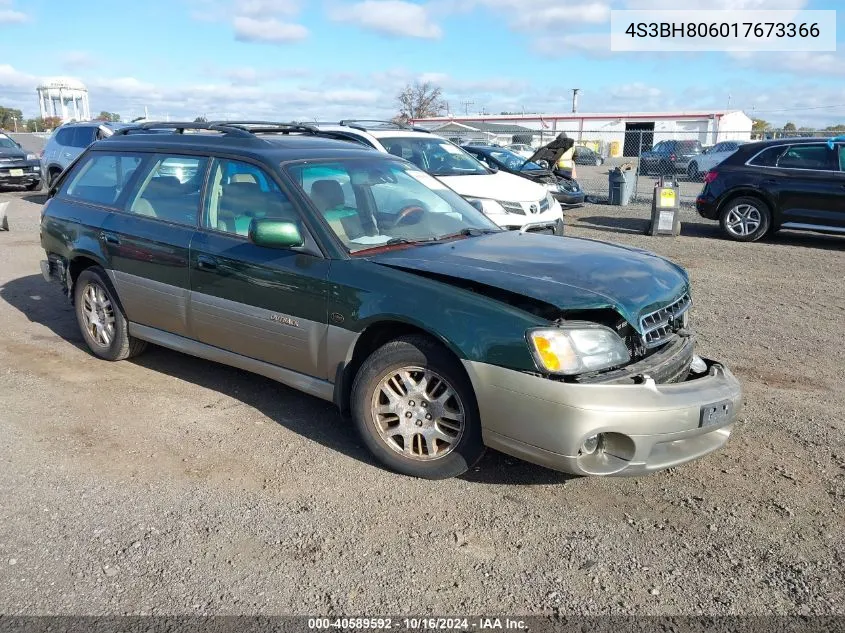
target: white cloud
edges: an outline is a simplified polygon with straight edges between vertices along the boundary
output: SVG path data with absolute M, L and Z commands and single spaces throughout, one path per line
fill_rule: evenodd
M 282 22 L 274 18 L 268 19 L 260 19 L 242 16 L 237 16 L 233 22 L 235 36 L 238 41 L 251 42 L 260 42 L 278 44 L 289 43 L 306 39 L 309 33 L 307 28 L 299 24 Z
M 749 68 L 768 73 L 784 73 L 802 76 L 845 76 L 845 58 L 838 53 L 826 52 L 803 52 L 781 52 L 775 57 L 770 53 L 737 52 L 729 53 L 729 57 L 745 68 Z
M 300 2 L 296 0 L 235 0 L 234 5 L 234 14 L 239 15 L 253 17 L 259 17 L 271 15 L 292 17 L 298 14 L 300 10 Z
M 591 2 L 569 6 L 560 6 L 560 5 L 515 11 L 517 16 L 512 19 L 512 24 L 518 29 L 530 31 L 536 29 L 549 30 L 567 26 L 573 23 L 605 23 L 610 17 L 610 8 L 607 4 L 600 2 Z
M 29 21 L 29 16 L 22 12 L 10 9 L 0 9 L 0 25 L 19 24 Z
M 570 33 L 565 35 L 555 36 L 541 36 L 534 39 L 531 45 L 535 51 L 547 57 L 564 57 L 576 54 L 582 54 L 594 58 L 608 58 L 614 54 L 610 47 L 610 39 L 609 32 L 594 32 Z
M 808 4 L 808 0 L 709 0 L 706 4 L 707 10 L 777 10 L 800 9 Z M 699 10 L 706 7 L 700 0 L 627 0 L 625 8 L 641 10 Z
M 663 94 L 662 90 L 653 86 L 647 85 L 641 82 L 634 82 L 613 87 L 608 93 L 609 99 L 617 101 L 631 101 L 636 103 L 638 109 L 642 107 L 641 103 L 655 102 L 654 100 L 660 98 Z
M 350 22 L 368 30 L 387 35 L 428 39 L 436 39 L 442 37 L 442 29 L 431 18 L 425 6 L 402 0 L 366 0 L 348 6 L 338 5 L 328 10 L 329 19 L 340 22 Z

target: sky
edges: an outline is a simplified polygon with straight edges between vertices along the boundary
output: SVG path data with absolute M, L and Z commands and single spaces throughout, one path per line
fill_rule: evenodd
M 428 80 L 441 87 L 452 115 L 497 114 L 502 111 L 570 112 L 572 89 L 578 87 L 580 112 L 673 111 L 699 109 L 738 109 L 779 126 L 788 121 L 813 127 L 845 122 L 845 10 L 837 16 L 837 52 L 751 53 L 639 53 L 609 51 L 609 10 L 618 9 L 701 8 L 700 0 L 235 0 L 0 0 L 0 106 L 19 108 L 27 118 L 39 115 L 36 87 L 45 77 L 74 77 L 88 86 L 92 112 L 117 112 L 126 120 L 143 115 L 145 106 L 152 118 L 191 119 L 202 114 L 210 119 L 336 120 L 340 118 L 387 118 L 397 113 L 396 95 L 407 82 Z M 727 9 L 835 9 L 838 0 L 708 0 L 708 7 Z

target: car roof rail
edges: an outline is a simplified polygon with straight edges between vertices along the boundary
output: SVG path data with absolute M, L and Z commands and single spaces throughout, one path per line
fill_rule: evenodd
M 213 122 L 211 124 L 238 128 L 254 133 L 280 133 L 284 134 L 297 133 L 316 134 L 319 130 L 315 125 L 301 122 L 286 122 L 256 121 L 222 120 Z
M 390 120 L 368 119 L 343 119 L 337 124 L 365 131 L 369 130 L 386 129 L 412 130 L 421 132 L 430 133 L 429 129 L 409 125 L 401 122 Z
M 296 123 L 283 123 L 263 121 L 214 121 L 210 122 L 150 122 L 138 123 L 125 128 L 116 129 L 114 135 L 128 135 L 139 132 L 172 130 L 179 134 L 184 134 L 186 130 L 214 131 L 240 138 L 256 138 L 256 134 L 263 133 L 280 133 L 284 134 L 297 133 L 315 134 L 318 130 L 314 126 Z

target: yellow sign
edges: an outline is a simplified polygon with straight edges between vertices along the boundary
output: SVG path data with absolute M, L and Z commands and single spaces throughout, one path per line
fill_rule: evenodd
M 658 206 L 662 208 L 671 208 L 675 207 L 675 198 L 676 200 L 675 191 L 672 189 L 662 188 L 660 191 L 659 202 Z

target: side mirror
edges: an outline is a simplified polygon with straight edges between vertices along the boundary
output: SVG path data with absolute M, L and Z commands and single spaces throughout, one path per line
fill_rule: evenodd
M 491 162 L 485 162 L 485 163 L 489 170 L 493 173 L 497 173 L 499 170 L 498 166 Z
M 249 234 L 249 239 L 256 245 L 269 248 L 288 249 L 303 246 L 304 241 L 296 224 L 292 222 L 268 219 L 253 219 L 250 225 Z

